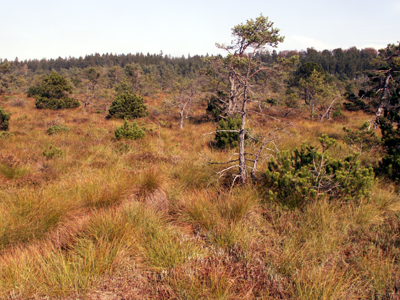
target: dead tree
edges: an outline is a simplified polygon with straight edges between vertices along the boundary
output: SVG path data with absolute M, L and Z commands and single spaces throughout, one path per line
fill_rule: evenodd
M 268 144 L 274 141 L 269 138 L 262 139 L 260 148 L 255 154 L 246 152 L 245 138 L 252 135 L 246 128 L 248 117 L 248 110 L 251 99 L 251 79 L 260 72 L 269 70 L 260 60 L 256 59 L 256 55 L 261 53 L 265 50 L 266 46 L 276 47 L 279 42 L 283 42 L 284 37 L 279 36 L 279 29 L 273 28 L 273 22 L 268 21 L 268 18 L 261 15 L 258 18 L 247 20 L 246 24 L 239 24 L 232 29 L 232 35 L 234 39 L 230 45 L 224 45 L 216 44 L 218 48 L 225 50 L 229 53 L 222 61 L 229 74 L 228 78 L 230 85 L 230 93 L 229 102 L 227 108 L 227 113 L 234 115 L 239 114 L 241 121 L 240 128 L 230 132 L 239 132 L 239 137 L 237 159 L 228 161 L 228 163 L 237 163 L 237 165 L 228 167 L 220 172 L 224 172 L 237 166 L 239 170 L 239 174 L 235 176 L 233 182 L 238 180 L 242 183 L 246 183 L 248 178 L 248 167 L 247 162 L 252 162 L 252 167 L 250 172 L 252 177 L 256 178 L 255 172 L 262 152 Z M 253 156 L 250 160 L 249 156 Z
M 98 97 L 99 93 L 99 88 L 98 81 L 100 77 L 100 73 L 94 68 L 92 67 L 84 71 L 85 83 L 85 95 L 83 100 L 81 101 L 84 106 L 84 110 L 85 109 Z

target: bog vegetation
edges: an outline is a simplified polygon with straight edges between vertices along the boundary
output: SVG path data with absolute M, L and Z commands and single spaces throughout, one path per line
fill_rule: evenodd
M 284 39 L 273 23 L 262 15 L 232 28 L 232 44 L 217 46 L 227 51 L 227 56 L 199 56 L 175 58 L 165 55 L 129 55 L 97 54 L 79 58 L 0 62 L 0 299 L 186 299 L 397 299 L 400 295 L 400 201 L 399 197 L 400 155 L 399 103 L 400 45 L 391 44 L 382 50 L 350 48 L 346 50 L 268 51 Z

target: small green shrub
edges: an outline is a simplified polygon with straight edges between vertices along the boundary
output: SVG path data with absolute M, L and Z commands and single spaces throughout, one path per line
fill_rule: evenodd
M 140 128 L 137 124 L 136 122 L 133 122 L 129 125 L 128 121 L 126 119 L 124 123 L 122 126 L 116 128 L 115 133 L 115 137 L 118 141 L 122 138 L 131 139 L 131 140 L 140 139 L 145 137 L 145 128 Z
M 225 120 L 220 120 L 219 124 L 216 130 L 216 132 L 215 139 L 217 147 L 222 148 L 233 148 L 238 146 L 239 136 L 239 131 L 241 123 L 241 120 L 237 118 L 234 119 L 230 117 L 229 117 Z
M 343 116 L 343 114 L 342 110 L 340 106 L 336 107 L 333 111 L 332 116 L 334 118 L 338 117 Z
M 60 125 L 53 125 L 47 128 L 47 133 L 50 135 L 55 134 L 61 132 L 68 132 L 70 129 L 67 127 Z
M 379 164 L 379 170 L 388 177 L 392 180 L 396 182 L 400 182 L 400 152 L 396 152 L 385 155 L 382 159 L 382 160 Z
M 358 97 L 353 93 L 346 92 L 345 97 L 348 102 L 344 102 L 343 105 L 346 110 L 351 111 L 355 111 L 364 110 L 368 109 L 368 106 L 361 97 L 365 94 L 365 92 L 361 90 L 360 91 Z
M 42 152 L 42 155 L 46 157 L 46 159 L 50 159 L 60 157 L 62 154 L 62 150 L 58 148 L 54 147 L 51 144 L 49 147 Z
M 277 106 L 279 104 L 277 100 L 272 98 L 267 98 L 267 99 L 263 101 L 265 107 L 265 103 L 266 104 L 270 106 Z
M 130 145 L 126 143 L 122 142 L 118 142 L 117 144 L 116 142 L 116 147 L 115 151 L 121 153 L 125 153 L 129 152 L 130 149 Z
M 124 92 L 116 97 L 110 106 L 108 118 L 109 117 L 125 119 L 134 119 L 148 116 L 149 113 L 142 97 L 138 96 L 135 94 Z
M 380 119 L 380 127 L 382 134 L 382 145 L 386 153 L 382 160 L 379 164 L 379 171 L 392 180 L 399 182 L 400 180 L 400 129 L 399 122 L 400 118 L 399 113 L 395 112 L 390 113 L 385 111 L 385 117 Z
M 214 95 L 211 96 L 206 109 L 206 112 L 210 119 L 214 121 L 220 121 L 222 116 L 224 115 L 225 106 L 224 104 L 227 100 L 228 94 L 225 93 L 221 91 L 218 91 L 216 96 Z
M 40 86 L 33 86 L 29 87 L 29 88 L 27 92 L 27 96 L 29 97 L 32 97 L 38 95 L 40 95 L 43 91 L 42 87 Z
M 9 121 L 11 113 L 7 113 L 1 106 L 0 109 L 0 130 L 3 131 L 7 131 L 9 128 Z
M 320 153 L 316 148 L 303 144 L 301 148 L 295 150 L 292 154 L 287 151 L 279 153 L 276 160 L 272 159 L 268 164 L 268 169 L 265 173 L 265 183 L 267 188 L 269 188 L 269 196 L 274 199 L 278 199 L 292 205 L 296 205 L 313 198 L 320 196 L 339 197 L 347 199 L 351 199 L 363 196 L 368 196 L 369 192 L 374 180 L 374 173 L 372 167 L 366 168 L 361 166 L 357 155 L 353 155 L 342 159 L 335 160 L 330 158 L 327 150 L 334 145 L 336 141 L 323 134 L 320 139 L 322 150 Z
M 1 131 L 0 134 L 0 139 L 4 139 L 8 138 L 14 134 L 9 133 L 11 132 Z
M 74 108 L 80 105 L 79 101 L 69 97 L 69 96 L 72 91 L 72 87 L 64 77 L 53 71 L 50 75 L 43 79 L 43 80 L 39 86 L 32 86 L 28 89 L 27 93 L 28 97 L 34 97 L 36 100 L 35 104 L 38 109 L 51 109 L 55 110 L 57 109 Z
M 72 98 L 56 99 L 49 99 L 45 97 L 35 96 L 36 100 L 35 104 L 36 108 L 41 109 L 50 109 L 55 110 L 59 109 L 74 108 L 79 107 L 80 103 L 76 100 Z
M 28 119 L 27 115 L 23 115 L 25 116 L 18 117 L 16 121 L 21 121 L 27 119 Z
M 379 139 L 373 130 L 368 130 L 369 124 L 367 121 L 358 130 L 354 131 L 343 126 L 343 130 L 347 133 L 343 140 L 350 148 L 361 154 L 362 152 L 370 150 L 378 146 L 380 142 Z

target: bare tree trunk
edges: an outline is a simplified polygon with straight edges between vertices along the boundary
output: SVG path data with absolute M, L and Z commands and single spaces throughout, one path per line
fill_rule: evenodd
M 246 121 L 246 113 L 242 113 L 242 121 L 239 134 L 239 173 L 240 179 L 242 183 L 245 183 L 247 179 L 247 174 L 245 156 L 245 127 L 244 125 Z M 246 99 L 243 103 L 243 107 L 247 106 L 246 105 Z
M 381 102 L 378 109 L 376 113 L 376 117 L 375 121 L 376 123 L 380 120 L 379 119 L 383 114 L 384 108 L 386 107 L 387 101 L 387 96 L 389 88 L 389 82 L 391 75 L 391 74 L 389 71 L 386 75 L 384 87 L 382 93 L 381 99 L 380 100 Z
M 375 116 L 373 120 L 371 120 L 368 130 L 370 130 L 371 125 L 373 124 L 375 130 L 377 128 L 380 117 L 383 115 L 385 107 L 386 107 L 387 103 L 387 95 L 389 91 L 389 81 L 391 76 L 391 72 L 389 70 L 386 74 L 386 76 L 385 81 L 379 106 L 376 112 Z
M 381 100 L 386 100 L 389 90 L 389 82 L 391 75 L 391 70 L 389 70 L 386 74 L 385 82 L 381 98 Z
M 246 161 L 245 154 L 245 136 L 246 132 L 245 128 L 246 122 L 247 113 L 246 115 L 247 95 L 247 79 L 244 87 L 243 100 L 243 102 L 241 112 L 242 115 L 241 120 L 241 124 L 239 134 L 239 176 L 242 183 L 246 183 L 247 179 Z
M 228 102 L 227 115 L 233 117 L 235 109 L 236 97 L 237 92 L 236 90 L 235 75 L 233 70 L 231 70 L 229 74 L 230 90 L 230 94 Z
M 328 108 L 325 112 L 324 115 L 323 113 L 320 119 L 320 122 L 322 122 L 324 118 L 328 115 L 328 120 L 330 120 L 331 110 L 332 112 L 332 107 L 336 100 L 336 97 L 330 104 Z
M 179 112 L 180 118 L 180 129 L 183 129 L 184 117 L 184 111 L 182 108 Z
M 259 160 L 262 152 L 267 143 L 268 142 L 264 142 L 259 149 L 255 157 L 253 165 L 251 172 L 251 176 L 254 181 L 258 181 L 261 179 L 257 178 L 256 174 L 258 163 Z
M 311 119 L 313 122 L 314 114 L 314 103 L 311 103 Z

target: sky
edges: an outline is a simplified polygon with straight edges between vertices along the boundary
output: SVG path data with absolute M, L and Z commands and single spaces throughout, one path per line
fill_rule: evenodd
M 0 37 L 0 58 L 14 60 L 17 56 L 19 60 L 65 57 L 76 57 L 99 53 L 125 54 L 130 53 L 158 54 L 162 51 L 175 57 L 224 53 L 215 47 L 215 43 L 229 44 L 231 40 L 231 28 L 261 14 L 269 18 L 285 39 L 276 50 L 305 50 L 312 47 L 318 50 L 341 48 L 346 49 L 353 46 L 359 48 L 372 47 L 378 49 L 400 40 L 400 0 L 334 0 L 309 0 L 305 1 L 293 0 L 205 0 L 173 1 L 151 0 L 144 1 L 130 0 L 34 0 L 1 0 Z

